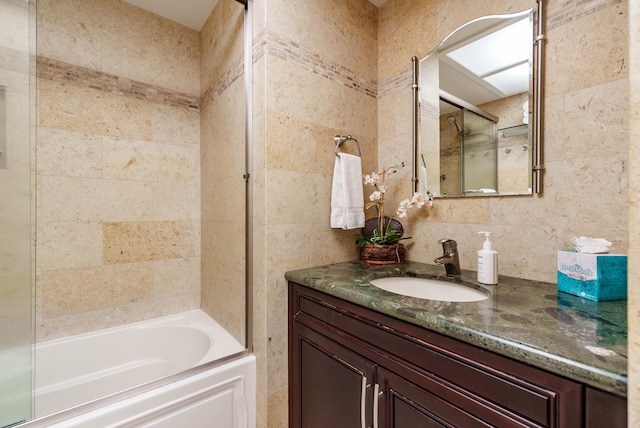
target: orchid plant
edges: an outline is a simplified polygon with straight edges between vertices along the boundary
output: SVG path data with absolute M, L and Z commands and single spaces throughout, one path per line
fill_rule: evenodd
M 408 238 L 402 238 L 402 232 L 392 227 L 392 222 L 395 216 L 399 218 L 405 218 L 409 210 L 414 207 L 419 208 L 426 206 L 432 206 L 433 198 L 432 193 L 425 189 L 426 198 L 421 192 L 416 192 L 411 199 L 405 199 L 401 201 L 394 214 L 390 217 L 385 216 L 385 194 L 389 190 L 389 186 L 385 181 L 392 175 L 398 172 L 400 168 L 404 167 L 404 161 L 402 164 L 388 168 L 384 168 L 380 173 L 373 172 L 365 176 L 364 180 L 364 184 L 374 186 L 374 190 L 369 197 L 369 202 L 366 206 L 366 210 L 375 206 L 377 213 L 377 226 L 368 237 L 364 236 L 360 236 L 356 243 L 361 247 L 366 244 L 389 245 L 398 243 L 402 239 L 410 239 Z

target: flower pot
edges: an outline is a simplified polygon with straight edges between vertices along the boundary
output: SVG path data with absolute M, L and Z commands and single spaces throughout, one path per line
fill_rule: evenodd
M 395 264 L 404 263 L 405 259 L 405 248 L 403 244 L 384 245 L 370 244 L 364 244 L 360 250 L 360 260 L 366 263 L 378 265 L 389 264 Z
M 375 217 L 366 220 L 365 225 L 361 230 L 364 237 L 370 237 L 374 231 L 374 230 L 378 229 L 379 223 L 379 218 Z M 402 224 L 399 221 L 385 216 L 384 218 L 385 224 L 387 224 L 389 228 L 395 231 L 398 235 L 398 239 L 402 237 L 404 232 Z

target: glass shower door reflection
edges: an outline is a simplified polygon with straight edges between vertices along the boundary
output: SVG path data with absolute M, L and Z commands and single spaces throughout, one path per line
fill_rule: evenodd
M 31 43 L 30 2 L 14 0 L 0 0 L 0 238 L 0 427 L 10 426 L 32 418 L 32 366 L 33 362 L 32 273 L 32 186 L 31 171 L 32 135 L 30 131 L 30 114 L 33 104 L 32 80 L 30 76 L 30 51 Z
M 462 152 L 463 188 L 461 192 L 465 195 L 498 193 L 497 152 L 497 123 L 490 120 L 471 111 L 464 109 L 463 114 Z

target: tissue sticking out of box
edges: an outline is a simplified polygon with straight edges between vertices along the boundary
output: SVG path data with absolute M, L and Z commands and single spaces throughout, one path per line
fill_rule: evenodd
M 571 240 L 575 246 L 576 251 L 580 253 L 595 254 L 605 254 L 609 252 L 610 247 L 612 243 L 602 238 L 594 238 L 581 236 L 571 238 Z

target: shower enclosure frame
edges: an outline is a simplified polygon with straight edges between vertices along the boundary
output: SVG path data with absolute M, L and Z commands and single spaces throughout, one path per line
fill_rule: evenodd
M 181 380 L 194 376 L 244 357 L 253 353 L 253 265 L 254 261 L 253 252 L 253 166 L 252 76 L 253 55 L 252 51 L 253 39 L 253 27 L 252 0 L 235 0 L 244 6 L 243 51 L 243 74 L 245 130 L 244 137 L 245 161 L 244 172 L 240 178 L 245 182 L 245 309 L 245 350 L 185 371 L 125 390 L 107 397 L 40 419 L 28 421 L 25 426 L 36 427 L 44 427 L 100 408 Z M 31 70 L 29 74 L 32 100 L 31 108 L 35 109 L 35 65 L 36 55 L 30 54 Z M 32 312 L 30 316 L 32 327 L 35 329 L 34 312 L 35 271 L 32 264 L 32 275 L 30 287 Z M 33 27 L 33 34 L 35 34 L 35 14 L 36 0 L 29 0 L 30 16 L 29 22 Z M 35 147 L 35 114 L 30 114 L 29 127 L 31 131 L 31 147 Z M 32 207 L 32 228 L 31 235 L 35 237 L 35 207 Z M 32 154 L 31 162 L 35 165 L 35 150 L 31 150 Z M 35 168 L 31 168 L 31 178 L 35 181 Z M 35 36 L 32 45 L 31 52 L 35 52 Z M 32 411 L 31 418 L 34 414 L 32 401 L 31 405 Z M 30 203 L 35 206 L 35 197 Z M 34 333 L 30 339 L 34 343 Z M 16 421 L 18 425 L 26 421 Z

